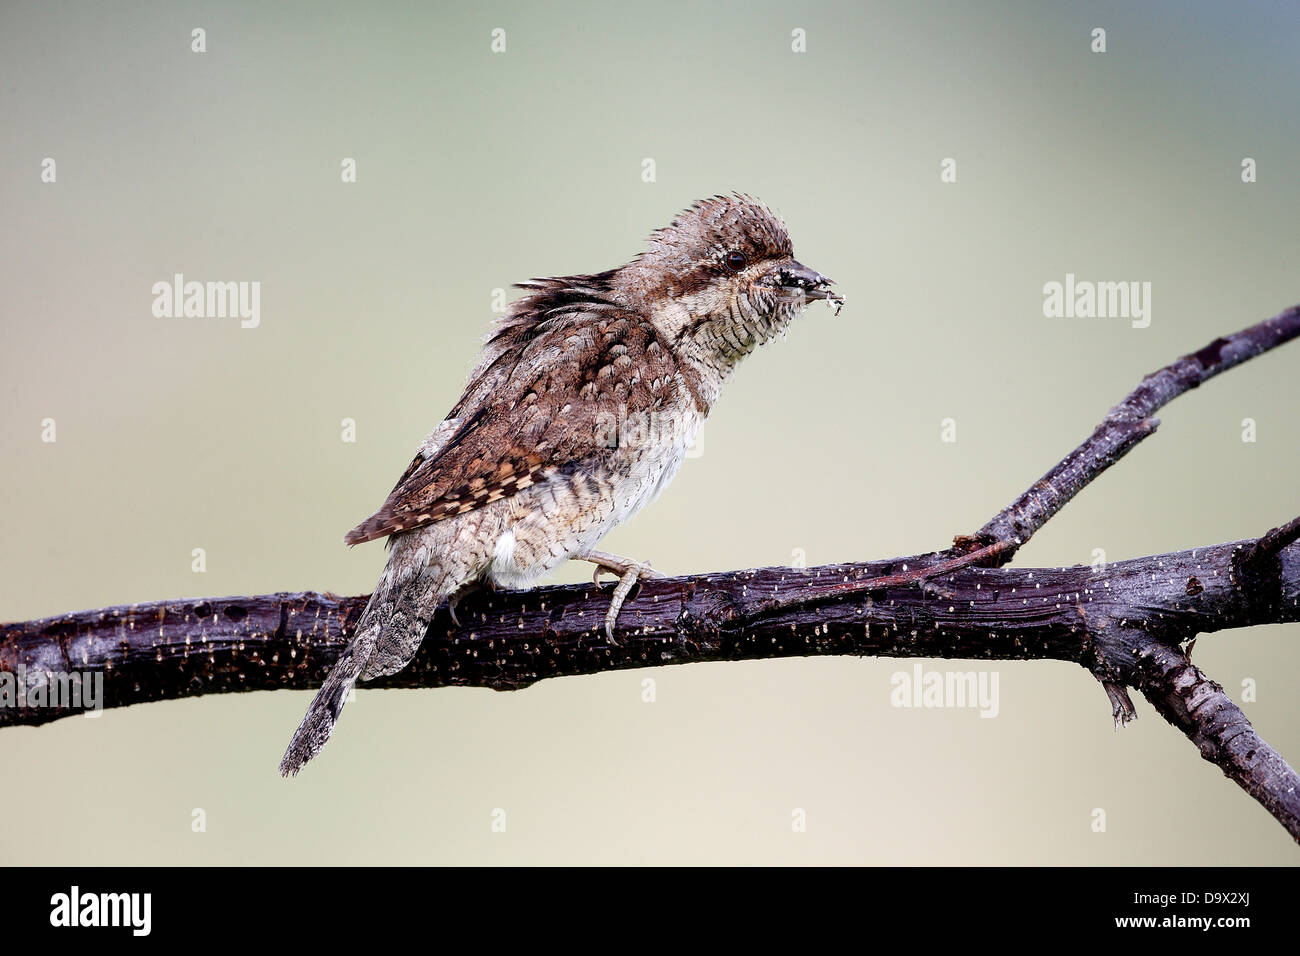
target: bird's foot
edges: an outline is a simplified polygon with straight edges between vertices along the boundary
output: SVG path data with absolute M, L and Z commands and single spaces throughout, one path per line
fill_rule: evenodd
M 654 570 L 648 562 L 642 562 L 598 551 L 592 551 L 577 557 L 597 565 L 593 574 L 593 582 L 598 584 L 600 572 L 605 571 L 617 575 L 619 579 L 611 598 L 611 602 L 605 620 L 605 633 L 609 642 L 618 645 L 613 635 L 614 627 L 620 610 L 624 602 L 640 579 L 662 578 L 664 575 Z
M 496 590 L 489 580 L 481 580 L 467 583 L 452 593 L 447 600 L 449 614 L 453 623 L 459 630 L 461 623 L 457 615 L 457 608 L 462 599 L 469 594 L 484 587 Z

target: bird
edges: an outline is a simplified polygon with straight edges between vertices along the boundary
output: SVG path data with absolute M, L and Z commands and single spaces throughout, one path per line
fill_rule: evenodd
M 458 599 L 477 587 L 527 588 L 569 559 L 585 560 L 618 578 L 604 622 L 605 639 L 614 642 L 619 609 L 639 580 L 660 576 L 648 563 L 595 550 L 602 537 L 657 498 L 671 481 L 737 365 L 756 348 L 781 336 L 809 303 L 823 299 L 837 314 L 845 299 L 831 290 L 832 280 L 796 260 L 785 223 L 769 206 L 748 194 L 730 193 L 696 201 L 649 237 L 646 248 L 625 265 L 598 273 L 531 279 L 516 286 L 523 293 L 492 326 L 459 401 L 425 439 L 380 509 L 344 536 L 348 545 L 388 537 L 388 561 L 350 640 L 308 708 L 280 763 L 281 775 L 293 776 L 326 745 L 354 684 L 398 672 L 413 658 L 440 603 L 448 603 L 454 620 Z

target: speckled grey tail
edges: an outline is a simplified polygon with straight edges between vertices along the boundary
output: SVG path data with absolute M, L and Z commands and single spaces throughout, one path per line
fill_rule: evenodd
M 392 589 L 396 596 L 388 601 L 384 614 L 385 624 L 360 674 L 360 679 L 366 681 L 397 672 L 407 665 L 422 643 L 437 607 L 455 591 L 460 582 L 449 577 L 441 563 L 436 561 L 431 565 L 422 569 L 410 581 Z
M 387 577 L 381 580 L 358 624 L 354 637 L 337 661 L 309 707 L 282 760 L 279 768 L 282 775 L 294 775 L 323 748 L 330 736 L 350 692 L 358 680 L 367 680 L 393 673 L 405 667 L 421 644 L 438 605 L 447 595 L 442 592 L 455 587 L 439 567 L 428 567 L 407 578 L 394 581 Z
M 348 695 L 362 671 L 382 630 L 381 622 L 372 620 L 361 628 L 336 662 L 312 702 L 291 740 L 279 766 L 280 773 L 285 776 L 295 775 L 305 763 L 317 755 L 327 742 L 340 715 Z M 369 606 L 362 622 L 371 618 Z

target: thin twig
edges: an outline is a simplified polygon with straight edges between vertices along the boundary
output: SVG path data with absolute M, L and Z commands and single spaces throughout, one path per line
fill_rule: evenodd
M 1130 394 L 1112 408 L 1091 436 L 974 534 L 957 538 L 958 550 L 997 541 L 1012 541 L 1021 547 L 1053 516 L 1091 482 L 1145 438 L 1154 433 L 1160 422 L 1152 416 L 1174 399 L 1219 374 L 1284 343 L 1300 336 L 1300 304 L 1275 316 L 1226 337 L 1221 337 L 1147 376 Z M 1009 561 L 1014 551 L 1002 555 Z
M 1197 747 L 1203 758 L 1219 766 L 1225 774 L 1259 802 L 1284 826 L 1294 839 L 1300 842 L 1300 779 L 1293 768 L 1259 736 L 1245 715 L 1217 683 L 1207 677 L 1175 648 L 1155 646 L 1139 666 L 1142 673 L 1139 689 L 1165 719 L 1183 732 Z

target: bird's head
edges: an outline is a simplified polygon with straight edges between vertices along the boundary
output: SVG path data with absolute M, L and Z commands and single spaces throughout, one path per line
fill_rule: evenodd
M 796 315 L 812 301 L 829 300 L 837 309 L 844 299 L 830 291 L 831 280 L 796 260 L 784 222 L 761 201 L 739 194 L 698 201 L 650 238 L 648 249 L 617 273 L 619 290 L 642 306 L 672 341 L 696 349 L 705 360 L 729 367 L 758 346 L 781 334 Z

